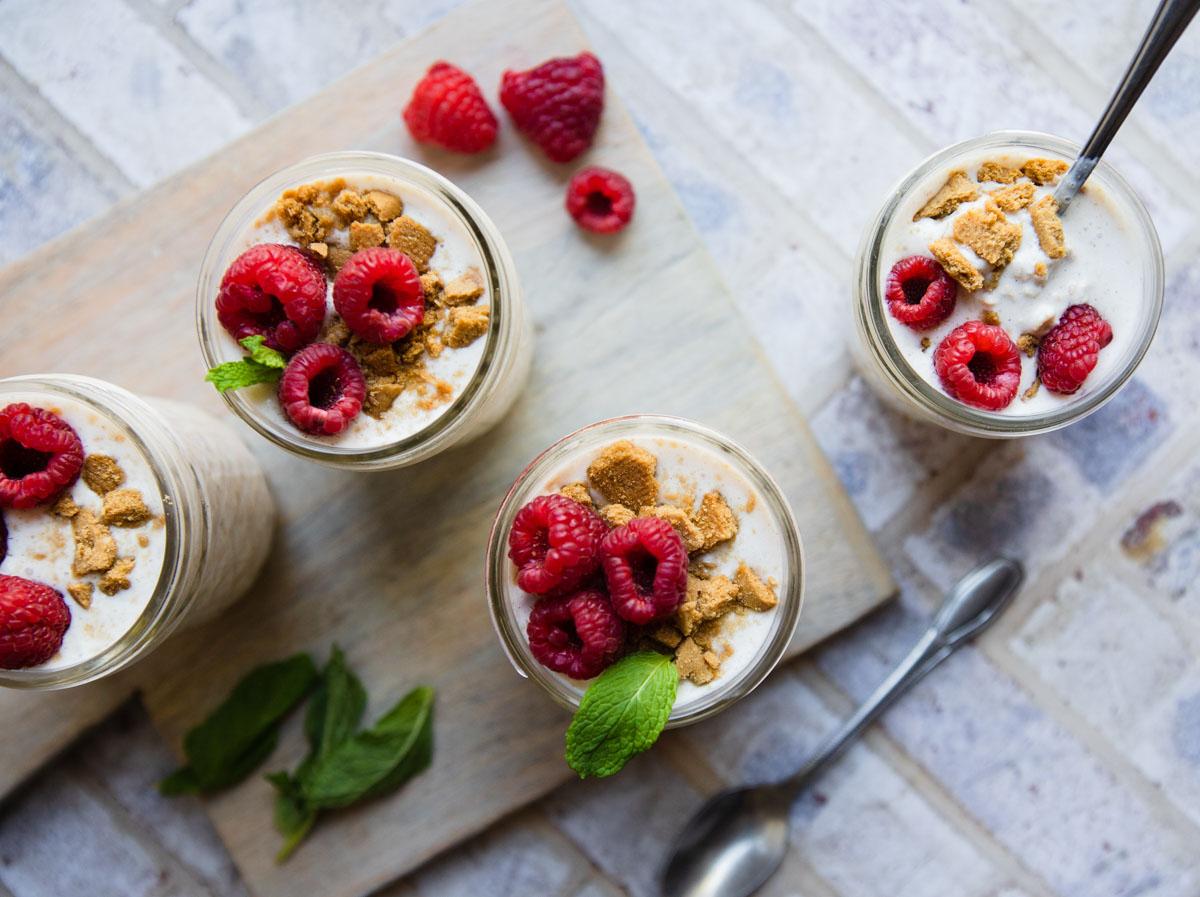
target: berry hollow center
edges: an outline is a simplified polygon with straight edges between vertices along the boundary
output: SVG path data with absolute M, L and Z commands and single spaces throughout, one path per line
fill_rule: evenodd
M 342 397 L 342 386 L 337 370 L 333 368 L 325 368 L 310 380 L 308 391 L 308 398 L 311 405 L 316 408 L 327 409 L 331 407 Z
M 12 438 L 6 438 L 0 444 L 0 471 L 7 479 L 18 480 L 32 474 L 44 471 L 54 456 L 50 453 L 44 452 L 29 448 Z
M 640 549 L 630 554 L 627 560 L 630 566 L 633 582 L 639 594 L 648 595 L 653 593 L 655 576 L 657 571 L 657 559 L 647 551 Z
M 977 351 L 967 365 L 978 384 L 991 385 L 997 374 L 996 364 L 991 356 Z
M 396 293 L 392 288 L 381 282 L 376 282 L 372 288 L 371 298 L 368 303 L 368 308 L 389 316 L 395 313 L 399 305 Z
M 917 305 L 922 301 L 932 281 L 928 279 L 919 277 L 913 277 L 906 280 L 902 283 L 902 287 L 906 303 L 910 305 Z
M 601 217 L 611 215 L 613 207 L 613 202 L 611 197 L 602 191 L 594 190 L 587 195 L 586 202 L 586 209 L 590 214 Z
M 580 649 L 584 646 L 573 619 L 568 619 L 556 625 L 555 629 L 551 636 L 551 640 L 558 649 L 567 648 Z

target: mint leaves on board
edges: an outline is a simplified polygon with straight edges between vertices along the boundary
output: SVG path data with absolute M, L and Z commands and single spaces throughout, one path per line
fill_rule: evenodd
M 208 793 L 236 784 L 252 772 L 271 752 L 276 744 L 282 719 L 317 683 L 318 673 L 312 659 L 306 654 L 298 654 L 285 660 L 256 668 L 237 683 L 226 700 L 202 722 L 187 733 L 183 742 L 188 764 L 163 779 L 157 787 L 165 795 Z
M 346 668 L 341 651 L 335 645 L 309 706 L 305 727 L 311 750 L 294 772 L 280 771 L 266 777 L 278 789 L 274 822 L 286 840 L 276 860 L 283 862 L 309 832 L 320 810 L 343 807 L 393 791 L 428 767 L 432 759 L 432 723 L 434 691 L 427 687 L 416 688 L 379 719 L 371 729 L 355 733 L 367 699 L 359 680 Z
M 239 343 L 250 353 L 241 360 L 228 362 L 209 369 L 205 377 L 205 382 L 211 382 L 219 392 L 241 388 L 261 383 L 273 383 L 279 381 L 287 363 L 286 358 L 279 352 L 264 345 L 264 337 L 260 335 L 243 338 Z
M 582 777 L 607 777 L 619 771 L 631 757 L 649 748 L 658 738 L 669 716 L 675 700 L 679 675 L 671 656 L 647 651 L 628 655 L 604 671 L 589 686 L 566 734 L 566 758 L 568 765 Z

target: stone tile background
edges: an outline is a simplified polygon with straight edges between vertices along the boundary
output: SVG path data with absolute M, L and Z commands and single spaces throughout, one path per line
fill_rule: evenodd
M 1001 446 L 947 435 L 902 418 L 878 402 L 854 373 L 845 348 L 851 258 L 867 212 L 902 173 L 935 148 L 995 127 L 1031 127 L 1083 138 L 1154 7 L 1153 0 L 755 0 L 740 3 L 573 0 L 609 74 L 758 332 L 768 354 L 904 585 L 901 600 L 787 669 L 723 717 L 671 736 L 612 781 L 571 785 L 385 890 L 386 895 L 650 895 L 665 842 L 707 792 L 722 783 L 788 772 L 907 647 L 943 587 L 985 555 L 1004 549 L 1024 559 L 1032 577 L 1013 611 L 976 646 L 964 650 L 889 714 L 795 811 L 794 851 L 765 894 L 813 897 L 1132 897 L 1200 894 L 1200 411 L 1195 384 L 1200 376 L 1200 25 L 1185 35 L 1110 153 L 1150 206 L 1168 256 L 1165 324 L 1136 380 L 1102 412 L 1063 433 Z M 0 0 L 0 263 L 15 261 L 62 230 L 192 162 L 444 14 L 458 0 L 254 0 Z M 87 736 L 0 807 L 0 897 L 244 895 L 246 891 L 195 801 L 158 799 L 150 785 L 172 762 L 136 701 Z

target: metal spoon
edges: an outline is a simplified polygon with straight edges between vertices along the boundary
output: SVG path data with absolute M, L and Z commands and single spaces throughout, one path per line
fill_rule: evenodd
M 1141 43 L 1103 114 L 1080 154 L 1061 181 L 1054 193 L 1060 215 L 1064 213 L 1095 167 L 1123 122 L 1164 59 L 1200 8 L 1200 0 L 1162 0 L 1144 35 Z
M 840 728 L 831 734 L 802 769 L 784 782 L 723 790 L 704 804 L 677 838 L 661 879 L 663 897 L 747 897 L 763 884 L 781 864 L 788 847 L 789 811 L 796 798 L 828 767 L 881 712 L 968 639 L 983 631 L 1010 602 L 1024 578 L 1023 566 L 1013 560 L 998 557 L 964 576 L 951 590 L 925 633 L 896 669 Z

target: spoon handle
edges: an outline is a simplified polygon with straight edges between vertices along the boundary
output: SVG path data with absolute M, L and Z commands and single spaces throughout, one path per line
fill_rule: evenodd
M 815 776 L 841 755 L 851 742 L 902 694 L 928 673 L 965 641 L 983 631 L 1011 601 L 1024 577 L 1023 567 L 1013 559 L 1001 558 L 994 559 L 964 576 L 951 590 L 928 628 L 908 655 L 875 691 L 841 727 L 830 734 L 801 770 L 781 785 L 778 794 L 790 804 Z
M 1141 43 L 1103 114 L 1080 154 L 1060 183 L 1054 194 L 1060 215 L 1064 212 L 1089 176 L 1146 86 L 1200 7 L 1200 0 L 1161 0 L 1154 16 L 1144 35 Z

